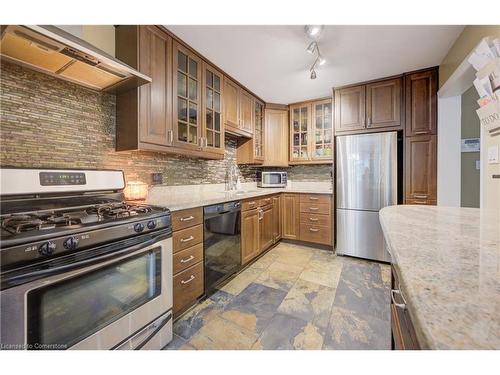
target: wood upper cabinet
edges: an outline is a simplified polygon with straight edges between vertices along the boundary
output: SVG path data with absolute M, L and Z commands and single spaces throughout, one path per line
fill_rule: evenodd
M 204 151 L 216 153 L 224 155 L 224 126 L 222 112 L 223 84 L 223 74 L 207 63 L 203 63 L 203 109 L 202 116 L 203 120 L 202 135 L 202 145 Z
M 161 151 L 168 150 L 173 143 L 172 132 L 172 73 L 171 69 L 172 53 L 172 38 L 155 26 L 116 26 L 116 57 L 152 78 L 153 82 L 117 95 L 116 149 L 119 151 L 140 149 Z
M 333 163 L 333 123 L 332 100 L 329 99 L 315 101 L 290 105 L 290 154 L 289 156 L 291 164 L 306 164 L 329 163 Z
M 264 109 L 264 103 L 261 102 L 255 99 L 253 107 L 254 109 L 254 134 L 252 138 L 241 138 L 238 140 L 237 153 L 237 164 L 262 164 L 264 161 L 264 153 L 265 155 L 264 146 L 265 132 Z
M 380 128 L 401 126 L 402 108 L 401 109 L 402 99 L 402 87 L 401 78 L 400 78 L 371 83 L 366 85 L 366 104 L 367 128 Z
M 240 120 L 239 129 L 249 134 L 253 134 L 254 124 L 254 106 L 255 98 L 247 92 L 241 89 L 240 90 Z
M 260 246 L 260 252 L 262 252 L 269 248 L 274 242 L 274 224 L 273 226 L 274 212 L 273 214 L 274 209 L 272 203 L 260 209 L 259 226 L 259 232 L 260 240 L 259 238 Z
M 290 157 L 290 162 L 310 161 L 310 144 L 309 140 L 311 116 L 311 107 L 310 103 L 303 103 L 290 106 Z
M 140 123 L 144 125 L 140 127 L 140 141 L 160 145 L 171 145 L 170 132 L 172 128 L 172 124 L 171 115 L 172 111 L 171 102 L 171 74 L 169 71 L 171 68 L 171 51 L 172 39 L 155 27 L 146 26 L 140 27 L 139 34 L 139 70 L 153 78 L 151 83 L 141 87 L 139 92 L 140 108 L 139 113 Z
M 298 194 L 283 194 L 281 203 L 282 205 L 282 238 L 287 239 L 299 240 L 300 220 L 300 202 Z
M 335 128 L 337 132 L 360 130 L 364 129 L 366 125 L 365 116 L 365 97 L 366 89 L 365 85 L 358 86 L 335 90 Z
M 273 217 L 272 221 L 273 229 L 273 236 L 274 242 L 276 242 L 280 240 L 282 236 L 281 225 L 282 220 L 281 219 L 281 195 L 276 195 L 272 197 L 273 211 Z
M 226 125 L 231 127 L 238 128 L 239 124 L 239 113 L 240 103 L 239 90 L 240 90 L 238 85 L 226 77 L 224 77 L 224 94 L 223 105 L 224 121 Z
M 260 209 L 252 209 L 248 211 L 243 211 L 241 214 L 241 263 L 242 265 L 247 263 L 254 258 L 260 253 L 260 237 L 259 232 L 260 220 Z
M 431 70 L 405 75 L 406 123 L 406 136 L 411 136 L 429 134 L 436 134 L 437 128 L 437 97 L 438 75 L 437 69 L 431 69 Z
M 254 124 L 254 103 L 256 99 L 250 94 L 228 78 L 224 78 L 224 97 L 223 101 L 224 113 L 224 119 L 227 131 L 251 138 L 253 134 Z
M 406 157 L 405 168 L 405 175 L 406 203 L 413 204 L 436 204 L 437 194 L 437 136 L 433 135 L 421 135 L 406 138 L 405 149 Z
M 289 148 L 288 114 L 288 110 L 265 109 L 265 117 L 264 152 L 264 157 L 263 166 L 288 166 Z
M 332 160 L 333 156 L 333 123 L 332 100 L 329 99 L 324 100 L 312 103 L 312 137 L 311 141 L 312 145 L 311 156 L 311 160 Z
M 174 98 L 173 102 L 174 124 L 174 143 L 177 147 L 197 150 L 202 152 L 202 145 L 201 141 L 202 131 L 202 118 L 201 114 L 202 106 L 202 62 L 200 58 L 175 41 L 173 43 L 173 86 Z

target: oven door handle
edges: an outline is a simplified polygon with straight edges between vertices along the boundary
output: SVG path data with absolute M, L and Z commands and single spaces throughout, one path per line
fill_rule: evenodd
M 165 239 L 171 237 L 170 233 L 162 234 L 142 243 L 117 251 L 97 257 L 83 260 L 78 262 L 52 268 L 30 272 L 20 275 L 11 277 L 6 280 L 8 283 L 15 282 L 25 279 L 42 276 L 49 276 L 58 273 L 65 272 L 87 266 L 118 257 L 136 252 L 137 251 L 150 246 L 157 242 Z

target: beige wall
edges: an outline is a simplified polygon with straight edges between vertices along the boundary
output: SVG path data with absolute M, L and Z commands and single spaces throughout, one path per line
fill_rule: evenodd
M 110 25 L 82 25 L 82 39 L 88 42 L 106 52 L 112 56 L 115 56 L 115 30 L 114 26 Z
M 476 45 L 484 37 L 489 36 L 500 37 L 500 25 L 473 25 L 471 26 L 466 26 L 446 55 L 439 67 L 439 87 L 441 87 Z
M 474 207 L 479 208 L 480 204 L 480 171 L 475 167 L 476 160 L 480 160 L 480 152 L 470 152 L 466 153 L 461 153 L 461 207 Z M 461 138 L 480 138 L 480 122 L 475 110 L 480 106 L 477 103 L 478 95 L 474 87 L 470 87 L 461 97 Z

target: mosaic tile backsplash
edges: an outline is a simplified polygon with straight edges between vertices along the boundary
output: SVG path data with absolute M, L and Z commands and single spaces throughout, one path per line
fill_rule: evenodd
M 2 60 L 0 79 L 0 134 L 1 166 L 30 167 L 122 169 L 128 181 L 139 180 L 151 184 L 151 173 L 163 173 L 163 183 L 167 185 L 184 185 L 191 184 L 224 183 L 226 169 L 229 165 L 236 164 L 236 138 L 226 137 L 225 148 L 225 156 L 223 160 L 207 160 L 153 152 L 115 152 L 115 134 L 116 108 L 114 95 L 95 92 L 71 83 L 6 62 Z M 285 170 L 289 172 L 289 179 L 297 181 L 327 181 L 331 179 L 330 165 L 318 166 L 296 166 L 288 168 L 268 168 L 272 170 Z M 254 182 L 258 167 L 242 165 L 238 167 L 242 182 Z

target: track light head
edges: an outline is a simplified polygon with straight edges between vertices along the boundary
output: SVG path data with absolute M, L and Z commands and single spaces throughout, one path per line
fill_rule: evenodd
M 316 79 L 317 76 L 315 70 L 313 70 L 315 69 L 311 70 L 310 79 L 312 80 Z
M 313 42 L 311 42 L 307 48 L 307 52 L 311 54 L 315 53 L 314 52 L 317 48 L 317 44 L 314 40 Z
M 307 35 L 311 38 L 315 38 L 319 37 L 320 34 L 323 29 L 323 26 L 321 25 L 306 25 L 305 27 L 305 31 Z

